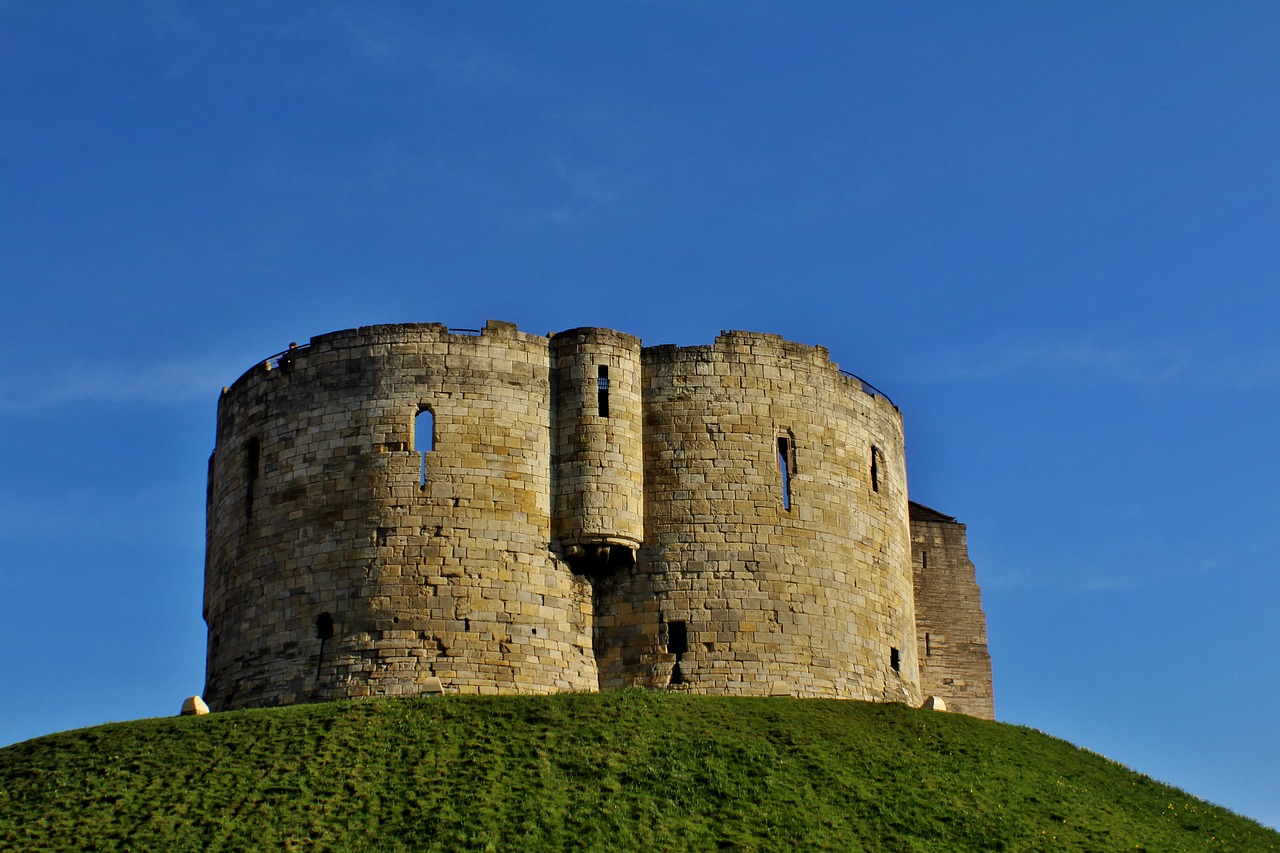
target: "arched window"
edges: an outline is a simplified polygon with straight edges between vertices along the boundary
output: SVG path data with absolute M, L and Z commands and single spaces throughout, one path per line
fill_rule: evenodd
M 415 417 L 414 432 L 414 450 L 420 454 L 420 487 L 425 488 L 426 482 L 426 457 L 434 448 L 435 439 L 434 430 L 434 414 L 429 408 L 422 408 Z

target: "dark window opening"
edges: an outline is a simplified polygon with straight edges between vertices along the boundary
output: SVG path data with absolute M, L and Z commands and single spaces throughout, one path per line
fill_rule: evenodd
M 598 394 L 598 414 L 602 417 L 609 417 L 609 384 L 608 367 L 601 364 L 598 368 L 597 388 Z
M 435 442 L 434 427 L 434 414 L 429 408 L 423 408 L 416 414 L 414 426 L 414 450 L 420 454 L 420 488 L 425 488 L 427 479 L 426 474 L 426 464 L 427 454 L 433 451 Z
M 687 652 L 688 646 L 687 623 L 683 621 L 674 621 L 667 624 L 667 653 L 679 656 Z
M 245 465 L 246 477 L 249 482 L 256 480 L 260 473 L 260 439 L 253 437 L 247 440 L 245 444 Z
M 922 569 L 928 569 L 928 551 L 921 551 L 921 563 Z
M 792 502 L 791 487 L 791 482 L 794 471 L 794 444 L 790 436 L 777 436 L 777 458 L 782 484 L 782 498 L 784 510 L 790 511 Z
M 928 633 L 925 634 L 926 656 L 931 656 L 932 651 L 931 648 L 931 635 Z
M 679 620 L 666 623 L 667 634 L 666 643 L 666 653 L 673 654 L 676 658 L 669 681 L 669 685 L 678 685 L 686 683 L 681 667 L 681 659 L 688 650 L 688 633 L 686 621 Z
M 880 492 L 880 471 L 881 453 L 878 447 L 872 446 L 871 451 L 870 476 L 873 492 Z
M 319 680 L 321 676 L 325 645 L 326 641 L 332 638 L 334 634 L 334 625 L 332 617 L 329 612 L 323 612 L 316 618 L 316 629 L 317 637 L 320 641 L 320 647 L 317 660 L 316 679 Z
M 891 647 L 890 652 L 890 661 L 891 667 L 895 673 L 900 673 L 900 655 L 899 650 L 895 647 Z
M 244 459 L 246 490 L 245 495 L 245 510 L 246 520 L 251 519 L 254 494 L 254 486 L 260 474 L 261 453 L 260 446 L 260 440 L 255 436 L 246 441 L 244 451 Z

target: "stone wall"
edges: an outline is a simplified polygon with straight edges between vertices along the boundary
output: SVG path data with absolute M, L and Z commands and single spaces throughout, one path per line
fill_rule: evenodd
M 913 502 L 910 507 L 913 548 L 913 564 L 921 690 L 924 695 L 942 697 L 949 710 L 994 720 L 994 707 L 991 663 L 987 645 L 986 622 L 973 564 L 968 557 L 966 527 L 951 517 Z
M 424 324 L 367 327 L 325 335 L 251 369 L 223 393 L 209 477 L 205 612 L 209 633 L 205 698 L 214 709 L 421 692 L 429 678 L 456 692 L 537 693 L 640 685 L 700 692 L 841 697 L 918 703 L 927 693 L 989 709 L 989 663 L 985 706 L 974 705 L 980 675 L 960 674 L 968 694 L 926 687 L 923 655 L 940 653 L 917 636 L 918 598 L 926 600 L 929 637 L 957 637 L 947 619 L 961 620 L 970 635 L 982 617 L 975 584 L 969 599 L 912 575 L 912 537 L 957 561 L 951 528 L 918 530 L 909 519 L 901 416 L 893 404 L 832 364 L 825 350 L 762 334 L 725 332 L 709 347 L 642 347 L 635 337 L 605 329 L 576 329 L 544 337 L 520 333 L 512 324 L 489 322 L 481 334 Z

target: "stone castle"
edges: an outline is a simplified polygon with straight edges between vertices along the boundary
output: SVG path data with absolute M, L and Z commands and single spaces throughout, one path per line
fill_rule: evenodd
M 902 415 L 882 393 L 830 362 L 827 351 L 764 334 L 725 331 L 709 347 L 642 346 L 638 338 L 604 328 L 580 328 L 540 337 L 492 320 L 481 331 L 422 324 L 373 326 L 322 335 L 253 367 L 222 394 L 209 470 L 204 615 L 209 631 L 205 698 L 215 710 L 441 690 L 464 693 L 544 693 L 637 686 L 704 693 L 846 698 L 910 703 L 941 698 L 952 711 L 995 717 L 984 613 L 961 523 L 907 499 Z

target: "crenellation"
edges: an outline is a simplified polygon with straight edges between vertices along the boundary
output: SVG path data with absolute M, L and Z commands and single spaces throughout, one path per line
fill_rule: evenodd
M 760 333 L 723 331 L 709 347 L 644 346 L 632 335 L 591 327 L 534 337 L 509 323 L 490 321 L 474 332 L 431 323 L 369 326 L 321 335 L 249 369 L 220 397 L 216 449 L 210 459 L 204 616 L 209 626 L 207 699 L 216 709 L 420 692 L 431 678 L 458 693 L 536 693 L 638 686 L 695 692 L 840 697 L 915 703 L 932 694 L 969 713 L 990 716 L 990 668 L 974 667 L 987 648 L 979 592 L 953 519 L 909 517 L 901 413 L 831 361 L 827 350 Z M 415 445 L 416 420 L 430 410 L 431 442 Z M 332 637 L 317 636 L 323 615 Z

